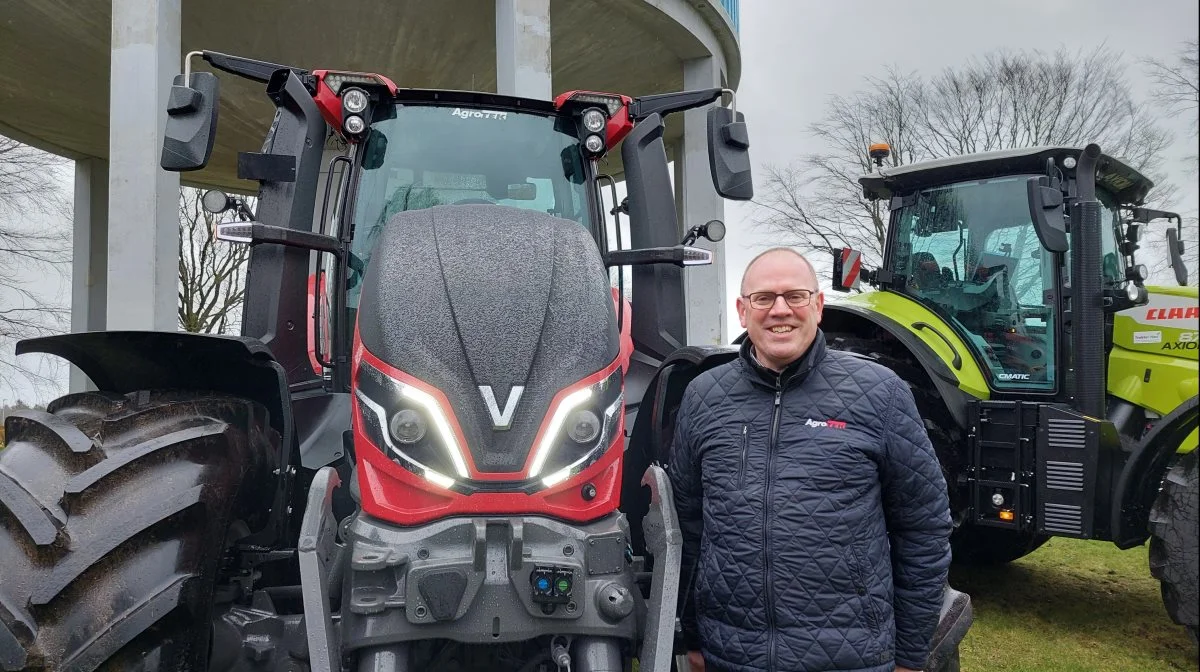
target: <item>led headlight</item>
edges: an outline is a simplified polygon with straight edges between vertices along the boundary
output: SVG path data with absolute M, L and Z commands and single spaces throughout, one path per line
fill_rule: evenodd
M 364 360 L 360 362 L 355 393 L 359 403 L 359 419 L 367 438 L 400 465 L 442 487 L 449 488 L 456 481 L 445 474 L 454 474 L 465 479 L 469 476 L 463 452 L 444 410 L 438 400 L 429 392 L 383 373 Z
M 402 409 L 393 415 L 389 424 L 390 433 L 400 444 L 411 445 L 423 439 L 426 433 L 426 423 L 420 413 L 412 409 Z
M 604 141 L 597 135 L 588 135 L 584 143 L 585 149 L 592 154 L 598 154 L 604 150 Z
M 532 478 L 542 477 L 543 484 L 548 487 L 563 481 L 598 460 L 616 437 L 623 406 L 622 371 L 617 367 L 610 375 L 595 384 L 576 390 L 562 398 L 560 402 L 550 410 L 550 419 L 541 438 L 535 447 L 534 457 L 528 476 Z
M 342 102 L 345 110 L 353 114 L 361 114 L 366 108 L 369 101 L 368 95 L 362 89 L 356 88 L 351 88 L 346 90 L 342 96 Z
M 598 109 L 593 108 L 584 112 L 582 119 L 585 129 L 591 133 L 598 133 L 604 129 L 607 120 L 602 112 Z
M 580 409 L 573 412 L 567 422 L 567 433 L 570 439 L 580 444 L 586 444 L 594 441 L 601 431 L 600 419 L 591 410 Z
M 365 121 L 359 116 L 355 115 L 351 115 L 346 117 L 343 123 L 344 128 L 349 134 L 356 135 L 363 132 L 366 126 Z

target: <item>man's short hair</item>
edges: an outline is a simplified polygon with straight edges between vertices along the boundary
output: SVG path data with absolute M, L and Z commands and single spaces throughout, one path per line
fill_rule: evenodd
M 809 260 L 802 254 L 793 248 L 782 246 L 778 246 L 766 250 L 760 253 L 750 260 L 743 272 L 739 290 L 739 294 L 745 295 L 745 279 L 753 265 L 760 259 L 766 255 L 778 252 L 786 252 L 795 256 L 806 265 L 813 278 L 817 283 L 819 289 L 820 283 L 815 269 Z

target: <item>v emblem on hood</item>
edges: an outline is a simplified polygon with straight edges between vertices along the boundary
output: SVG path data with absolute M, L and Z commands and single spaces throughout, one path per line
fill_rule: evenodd
M 495 430 L 506 430 L 510 428 L 517 405 L 524 391 L 524 386 L 513 385 L 511 388 L 503 410 L 499 408 L 493 389 L 490 385 L 480 385 L 479 389 L 489 412 Z

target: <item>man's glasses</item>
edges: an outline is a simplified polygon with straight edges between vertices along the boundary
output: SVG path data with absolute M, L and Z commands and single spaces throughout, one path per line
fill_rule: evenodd
M 768 291 L 754 292 L 743 296 L 753 308 L 761 310 L 770 308 L 775 304 L 777 297 L 782 296 L 789 307 L 796 308 L 808 306 L 816 292 L 815 290 L 801 289 L 795 289 L 782 293 L 777 293 Z

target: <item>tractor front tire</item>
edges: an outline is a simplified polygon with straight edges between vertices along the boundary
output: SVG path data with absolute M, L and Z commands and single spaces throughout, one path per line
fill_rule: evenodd
M 1197 449 L 1183 455 L 1168 472 L 1149 518 L 1151 533 L 1149 548 L 1149 564 L 1152 575 L 1160 581 L 1162 598 L 1168 614 L 1174 622 L 1185 627 L 1195 643 L 1198 638 L 1200 594 L 1200 483 Z
M 0 451 L 0 671 L 169 670 L 191 672 L 206 669 L 209 650 L 213 588 L 233 521 L 239 531 L 264 521 L 269 474 L 279 449 L 278 434 L 270 428 L 264 406 L 243 399 L 192 392 L 145 391 L 122 395 L 95 392 L 67 395 L 49 404 L 46 411 L 20 411 L 6 419 L 7 447 Z

